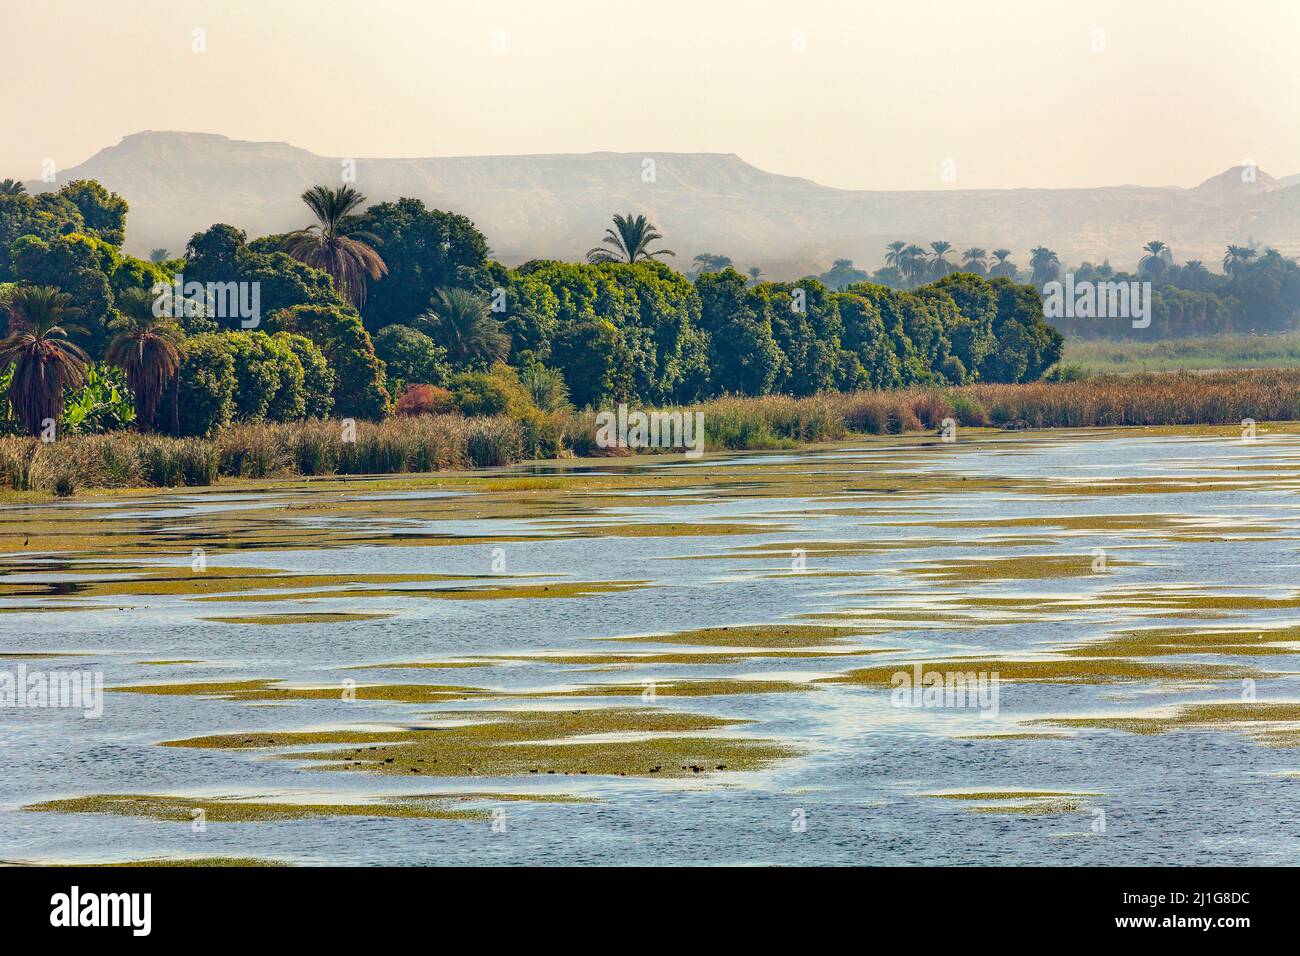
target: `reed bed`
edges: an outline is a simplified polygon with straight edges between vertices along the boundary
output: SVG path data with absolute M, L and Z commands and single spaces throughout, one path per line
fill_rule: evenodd
M 529 457 L 616 454 L 621 450 L 597 448 L 594 411 L 563 414 L 534 414 L 522 421 L 503 416 L 470 418 L 453 415 L 404 415 L 378 423 L 313 420 L 282 424 L 253 423 L 230 426 L 211 439 L 165 437 L 125 432 L 69 437 L 47 444 L 31 438 L 0 438 L 0 486 L 20 491 L 43 491 L 65 496 L 84 488 L 206 486 L 224 477 L 260 478 L 425 472 L 511 464 Z M 859 392 L 801 397 L 720 398 L 682 411 L 703 412 L 707 449 L 766 449 L 837 440 L 856 433 L 884 434 L 941 428 L 946 418 L 964 426 L 1061 427 L 1224 424 L 1257 421 L 1300 420 L 1300 368 L 1094 376 L 1076 381 Z

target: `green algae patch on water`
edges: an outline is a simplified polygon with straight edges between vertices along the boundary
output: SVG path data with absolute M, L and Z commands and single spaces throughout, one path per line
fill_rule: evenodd
M 208 616 L 200 620 L 219 623 L 257 625 L 280 625 L 340 623 L 382 619 L 393 617 L 394 613 L 369 612 L 304 612 L 296 614 L 267 614 L 236 616 Z
M 294 686 L 267 679 L 255 679 L 244 681 L 177 683 L 146 685 L 131 685 L 109 688 L 111 692 L 172 696 L 212 697 L 226 700 L 246 702 L 321 700 L 368 700 L 419 703 L 443 702 L 493 695 L 480 688 L 446 685 L 406 684 L 338 684 L 326 686 Z
M 865 636 L 870 630 L 863 628 L 797 624 L 753 624 L 704 628 L 670 633 L 602 638 L 607 641 L 633 641 L 655 644 L 676 644 L 741 648 L 804 648 L 830 646 L 841 643 L 849 638 Z
M 907 565 L 907 570 L 922 578 L 949 583 L 977 582 L 1005 580 L 1032 580 L 1090 576 L 1109 573 L 1112 568 L 1144 566 L 1144 563 L 1108 558 L 1103 569 L 1096 567 L 1097 559 L 1090 553 L 1074 554 L 1045 554 L 998 558 L 970 558 L 956 559 L 940 564 Z
M 287 862 L 260 858 L 242 857 L 165 857 L 148 859 L 82 864 L 77 866 L 113 868 L 173 867 L 184 868 L 188 867 L 209 868 L 283 867 L 292 866 Z
M 1085 643 L 1063 652 L 1075 656 L 1113 656 L 1149 657 L 1175 655 L 1262 656 L 1300 655 L 1300 627 L 1292 626 L 1281 627 L 1265 626 L 1249 628 L 1180 628 L 1162 627 L 1125 630 L 1101 640 Z
M 1300 701 L 1238 701 L 1180 705 L 1169 713 L 1153 715 L 1108 715 L 1077 717 L 1060 717 L 1037 720 L 1032 724 L 1077 729 L 1113 730 L 1142 735 L 1156 735 L 1183 730 L 1230 730 L 1242 733 L 1258 744 L 1265 746 L 1289 748 L 1300 747 Z
M 851 656 L 862 656 L 880 653 L 901 652 L 902 648 L 879 648 L 854 647 L 845 649 L 797 650 L 785 650 L 764 648 L 690 652 L 661 652 L 645 651 L 625 653 L 606 653 L 556 652 L 521 655 L 502 655 L 487 663 L 508 663 L 521 662 L 606 668 L 642 665 L 677 664 L 686 665 L 713 665 L 741 663 L 754 660 L 785 659 L 807 660 Z M 428 665 L 392 665 L 398 667 Z
M 920 667 L 923 675 L 936 675 L 984 673 L 1001 680 L 1042 683 L 1106 684 L 1136 681 L 1188 681 L 1258 679 L 1270 676 L 1267 672 L 1230 665 L 1183 663 L 1152 663 L 1116 657 L 1112 658 L 1042 658 L 1032 659 L 976 658 L 906 662 L 855 669 L 834 677 L 821 679 L 826 682 L 886 687 L 895 686 L 895 675 L 904 674 L 910 679 L 916 667 Z
M 386 774 L 452 777 L 550 775 L 598 775 L 648 777 L 683 777 L 759 769 L 799 753 L 796 749 L 761 738 L 719 735 L 720 731 L 744 725 L 746 721 L 647 708 L 597 708 L 572 710 L 492 711 L 439 714 L 448 724 L 374 732 L 348 730 L 216 735 L 168 742 L 167 746 L 244 750 L 280 747 L 329 746 L 333 749 L 280 754 L 280 758 L 307 762 L 328 770 Z
M 369 803 L 335 803 L 303 804 L 275 801 L 108 794 L 47 801 L 23 807 L 27 811 L 69 813 L 98 813 L 188 823 L 195 819 L 199 810 L 207 822 L 265 822 L 332 817 L 423 818 L 438 819 L 483 819 L 490 816 L 487 810 L 457 806 L 447 798 L 395 798 Z
M 615 683 L 586 685 L 576 688 L 510 696 L 553 698 L 574 697 L 612 697 L 635 696 L 644 698 L 648 693 L 665 697 L 708 697 L 734 695 L 803 692 L 820 690 L 810 681 L 769 680 L 754 678 L 664 678 L 626 684 Z
M 1079 813 L 1087 809 L 1083 798 L 1100 796 L 1094 792 L 1020 790 L 964 790 L 948 792 L 933 792 L 922 795 L 927 797 L 972 802 L 966 809 L 976 813 L 1005 815 L 1041 815 Z

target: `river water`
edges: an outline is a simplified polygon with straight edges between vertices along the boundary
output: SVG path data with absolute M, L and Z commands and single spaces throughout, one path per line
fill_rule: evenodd
M 0 672 L 94 672 L 108 688 L 98 718 L 73 708 L 0 707 L 0 860 L 41 863 L 232 857 L 300 864 L 1300 864 L 1300 840 L 1290 832 L 1300 783 L 1297 607 L 1300 439 L 1281 431 L 1244 442 L 1228 429 L 1219 434 L 1164 431 L 959 437 L 957 443 L 871 441 L 806 451 L 548 465 L 435 482 L 427 477 L 154 494 L 0 508 Z M 748 769 L 654 775 L 486 773 L 416 777 L 325 769 L 284 750 L 161 746 L 210 734 L 436 727 L 439 715 L 552 707 L 659 709 L 743 721 L 716 733 L 766 741 L 787 753 Z M 35 812 L 24 808 L 45 801 L 120 794 L 321 804 L 456 793 L 490 816 L 456 820 L 346 816 L 206 823 L 97 812 Z M 1055 678 L 1000 676 L 980 706 L 900 701 L 889 683 L 834 679 L 867 666 L 952 672 L 981 657 L 1002 663 L 1069 659 Z M 810 642 L 793 657 L 762 647 L 655 642 L 654 635 L 772 623 L 837 625 L 861 631 L 841 644 Z M 193 693 L 121 693 L 111 688 L 260 680 L 344 690 L 338 696 L 265 701 Z M 346 698 L 351 682 L 472 686 L 488 697 L 439 703 Z M 1151 627 L 1165 633 L 1248 632 L 1265 647 L 1231 640 L 1155 648 L 1148 640 L 1092 658 L 1078 649 Z M 1176 722 L 1142 734 L 1105 718 L 1172 719 L 1190 705 L 1227 705 L 1227 719 Z M 504 588 L 480 599 L 432 599 L 412 589 Z M 150 593 L 116 585 L 162 574 L 182 583 Z M 590 593 L 539 597 L 528 587 L 587 582 Z M 259 569 L 293 577 L 258 588 L 240 575 Z M 706 679 L 705 693 L 677 697 L 674 682 Z M 1249 704 L 1298 701 L 1260 721 Z M 1152 669 L 1136 676 L 1104 666 L 1116 659 Z M 635 741 L 615 724 L 595 744 Z M 442 662 L 477 664 L 447 669 L 375 666 Z M 745 693 L 745 680 L 782 685 Z

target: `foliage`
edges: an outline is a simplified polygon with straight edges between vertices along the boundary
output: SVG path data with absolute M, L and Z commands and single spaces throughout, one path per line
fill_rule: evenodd
M 384 363 L 390 392 L 401 390 L 405 383 L 420 383 L 434 385 L 444 385 L 449 375 L 446 349 L 436 344 L 429 336 L 418 330 L 402 325 L 391 325 L 383 328 L 374 337 L 375 352 Z
M 391 400 L 385 388 L 385 369 L 358 314 L 352 308 L 335 305 L 302 305 L 272 313 L 267 320 L 267 328 L 273 332 L 286 331 L 304 335 L 317 345 L 335 374 L 333 394 L 335 415 L 347 417 L 374 419 L 383 418 L 390 410 Z

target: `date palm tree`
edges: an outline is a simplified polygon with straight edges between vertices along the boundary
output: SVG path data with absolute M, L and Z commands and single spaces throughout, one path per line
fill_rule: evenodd
M 750 281 L 749 285 L 758 285 L 764 273 L 759 266 L 753 266 L 748 269 L 748 274 Z
M 995 277 L 1000 276 L 1014 279 L 1018 271 L 1016 265 L 1010 261 L 1011 250 L 1004 248 L 993 249 L 992 256 L 995 261 L 989 272 Z
M 165 248 L 153 248 L 149 254 L 149 260 L 155 264 L 160 264 L 166 261 L 169 256 L 169 250 Z
M 676 256 L 675 252 L 665 249 L 650 251 L 649 244 L 663 237 L 644 215 L 629 213 L 625 216 L 613 215 L 614 228 L 608 228 L 601 243 L 611 248 L 594 247 L 587 252 L 586 259 L 592 263 L 622 262 L 629 263 L 651 260 L 659 256 Z
M 367 279 L 376 280 L 387 274 L 387 266 L 374 247 L 382 242 L 374 233 L 360 229 L 355 211 L 367 200 L 351 186 L 344 185 L 334 189 L 324 186 L 314 186 L 303 193 L 301 198 L 318 220 L 315 224 L 288 234 L 283 241 L 282 249 L 294 258 L 331 275 L 339 293 L 359 309 L 364 304 Z
M 988 254 L 985 249 L 978 247 L 969 247 L 963 254 L 963 270 L 984 276 L 987 266 Z
M 709 253 L 701 253 L 694 257 L 693 262 L 699 273 L 710 273 L 722 271 L 733 266 L 733 262 L 731 258 L 725 255 Z
M 28 434 L 39 435 L 46 420 L 59 420 L 64 408 L 64 389 L 79 389 L 85 385 L 88 358 L 85 352 L 66 338 L 70 332 L 84 334 L 85 330 L 71 322 L 80 311 L 72 306 L 71 296 L 49 286 L 22 286 L 10 291 L 2 302 L 8 314 L 8 334 L 0 343 L 0 374 L 13 368 L 7 396 L 13 414 Z
M 1165 274 L 1171 258 L 1171 253 L 1166 243 L 1160 240 L 1153 240 L 1142 246 L 1145 253 L 1139 263 L 1139 273 L 1157 280 Z
M 929 269 L 929 262 L 925 250 L 918 245 L 912 244 L 907 246 L 901 251 L 899 270 L 905 274 L 913 285 L 917 284 L 925 276 Z
M 1052 250 L 1043 246 L 1038 246 L 1031 250 L 1030 268 L 1032 272 L 1032 283 L 1040 288 L 1046 283 L 1055 279 L 1059 275 L 1060 267 L 1059 256 Z
M 428 328 L 436 342 L 446 348 L 449 360 L 460 365 L 482 362 L 486 364 L 507 358 L 510 348 L 510 336 L 501 328 L 501 323 L 490 316 L 489 303 L 473 291 L 461 288 L 446 288 L 437 290 L 429 310 L 417 319 L 417 323 Z
M 904 272 L 904 259 L 903 254 L 908 245 L 905 241 L 899 240 L 887 244 L 887 252 L 885 258 L 885 265 L 897 268 L 900 272 Z
M 15 197 L 26 193 L 25 185 L 21 182 L 11 178 L 0 179 L 0 197 Z
M 1181 277 L 1181 284 L 1186 288 L 1196 291 L 1203 291 L 1209 283 L 1209 272 L 1200 260 L 1194 259 L 1186 262 L 1182 268 Z
M 135 401 L 137 426 L 140 431 L 148 431 L 153 425 L 159 404 L 179 370 L 184 354 L 184 333 L 174 318 L 169 315 L 155 316 L 152 296 L 140 289 L 130 289 L 118 297 L 119 317 L 110 322 L 109 327 L 115 334 L 108 344 L 104 354 L 105 361 L 122 369 Z M 171 389 L 173 397 L 172 430 L 178 432 L 178 389 Z
M 953 264 L 947 261 L 946 257 L 951 250 L 952 246 L 950 242 L 944 241 L 935 241 L 930 243 L 931 252 L 930 257 L 930 272 L 937 278 L 941 278 L 953 271 Z
M 1234 277 L 1243 266 L 1256 256 L 1256 250 L 1246 246 L 1239 246 L 1230 244 L 1227 247 L 1223 261 L 1224 272 Z

